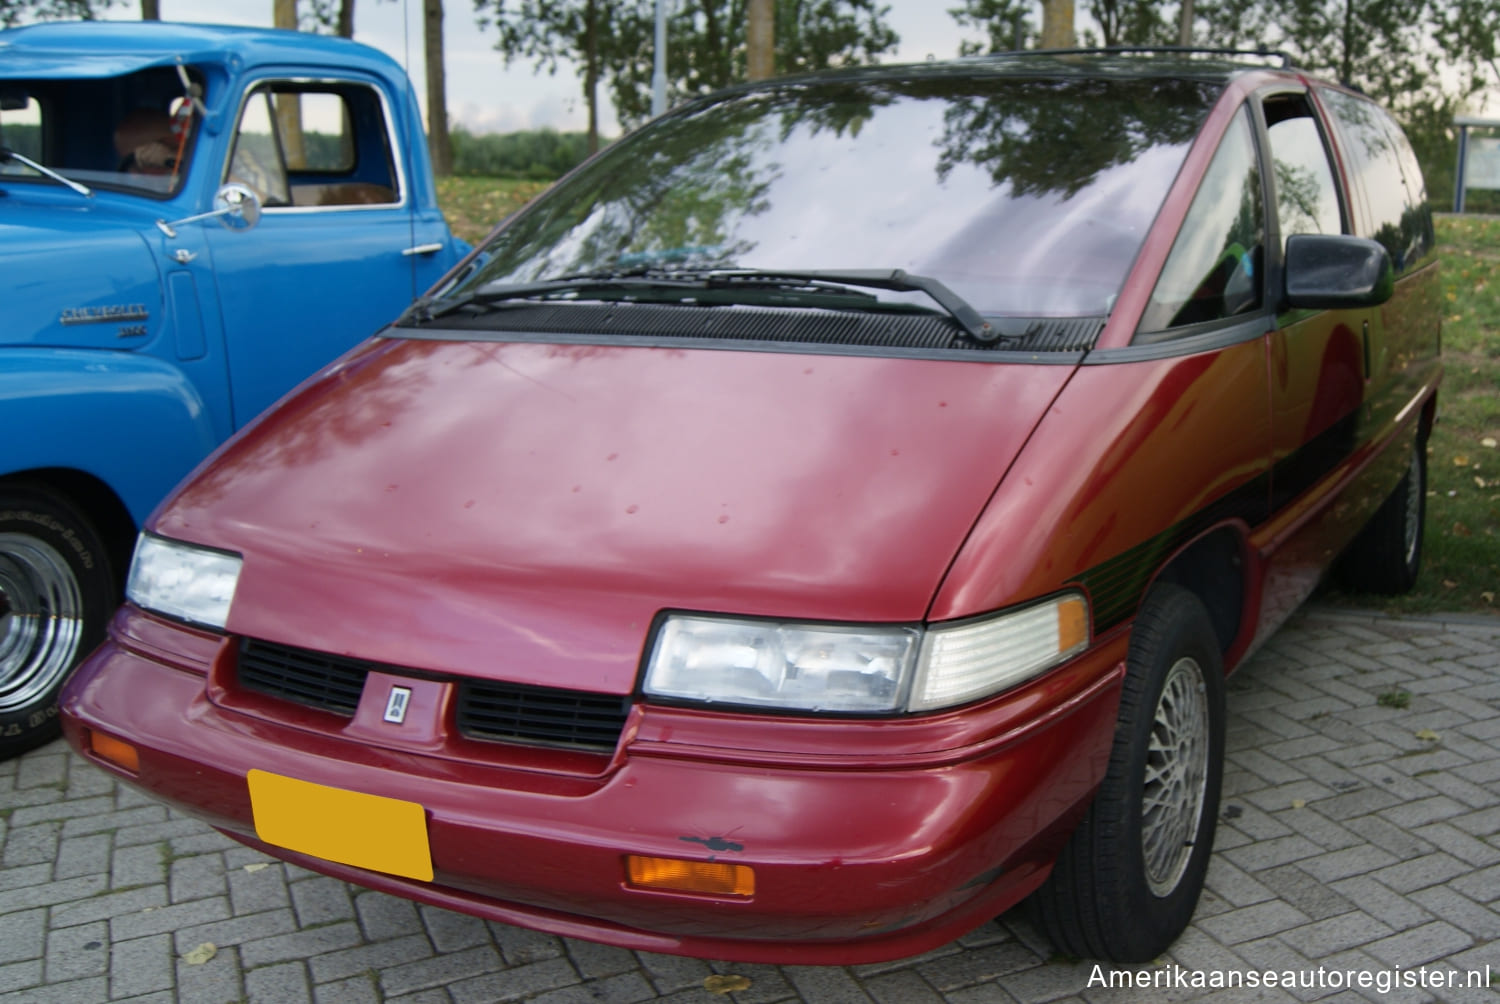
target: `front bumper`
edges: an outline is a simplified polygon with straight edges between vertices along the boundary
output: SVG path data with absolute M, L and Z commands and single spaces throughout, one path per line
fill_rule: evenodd
M 1122 631 L 1026 687 L 981 704 L 921 718 L 873 721 L 800 719 L 636 705 L 614 755 L 594 757 L 463 740 L 451 734 L 442 694 L 434 690 L 434 727 L 388 737 L 371 730 L 365 706 L 386 701 L 367 684 L 359 715 L 347 725 L 307 709 L 241 699 L 232 686 L 233 641 L 125 608 L 112 626 L 111 639 L 75 673 L 62 698 L 64 730 L 75 749 L 140 787 L 266 853 L 369 887 L 500 921 L 634 949 L 745 961 L 846 964 L 902 957 L 937 947 L 1014 904 L 1036 887 L 1103 775 L 1114 730 L 1127 639 Z M 257 837 L 247 780 L 250 769 L 422 805 L 434 876 L 431 883 L 343 865 L 268 845 Z M 755 869 L 754 895 L 736 897 L 642 889 L 628 885 L 624 860 L 629 854 L 743 864 Z M 127 772 L 92 753 L 90 731 L 126 741 L 139 751 L 139 770 Z

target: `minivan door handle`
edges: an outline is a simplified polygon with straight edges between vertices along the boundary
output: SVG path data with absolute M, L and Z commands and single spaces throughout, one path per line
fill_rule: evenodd
M 403 256 L 428 255 L 442 250 L 444 246 L 442 243 L 428 243 L 407 248 L 401 252 Z

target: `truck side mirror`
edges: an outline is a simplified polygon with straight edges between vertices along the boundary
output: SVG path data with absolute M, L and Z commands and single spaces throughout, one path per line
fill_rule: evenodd
M 258 224 L 262 209 L 260 198 L 254 190 L 243 184 L 235 182 L 228 182 L 221 186 L 214 195 L 214 210 L 170 222 L 158 219 L 155 225 L 169 238 L 176 238 L 176 228 L 187 223 L 217 218 L 226 229 L 243 231 L 251 229 Z

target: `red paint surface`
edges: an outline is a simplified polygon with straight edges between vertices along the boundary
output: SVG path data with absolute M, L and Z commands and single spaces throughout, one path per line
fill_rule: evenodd
M 921 620 L 951 558 L 1039 416 L 1073 372 L 1071 366 L 1028 366 L 723 351 L 432 342 L 378 343 L 307 388 L 271 421 L 258 425 L 160 511 L 153 528 L 160 533 L 245 554 L 229 631 L 403 666 L 614 693 L 631 690 L 651 619 L 664 608 L 876 622 Z
M 430 748 L 431 731 L 419 728 L 409 741 L 369 742 L 367 709 L 384 700 L 368 687 L 359 714 L 341 731 L 267 722 L 214 704 L 203 685 L 220 654 L 208 647 L 170 667 L 134 647 L 138 640 L 175 629 L 128 609 L 117 620 L 110 641 L 75 674 L 65 697 L 65 727 L 76 744 L 82 727 L 119 735 L 122 721 L 142 756 L 137 785 L 242 839 L 254 840 L 245 774 L 252 767 L 337 787 L 419 802 L 426 808 L 436 880 L 429 886 L 264 849 L 364 884 L 502 920 L 649 949 L 786 962 L 892 958 L 932 948 L 1019 900 L 1044 876 L 1053 851 L 1104 772 L 1127 636 L 1119 633 L 1087 656 L 1009 695 L 954 713 L 901 721 L 833 723 L 646 707 L 615 760 L 598 776 L 580 777 L 545 751 L 513 750 L 517 760 L 506 767 L 466 759 L 463 744 Z M 623 855 L 630 853 L 709 860 L 715 856 L 703 843 L 716 835 L 743 846 L 721 857 L 756 869 L 756 894 L 745 902 L 624 887 Z M 199 633 L 183 629 L 189 648 Z

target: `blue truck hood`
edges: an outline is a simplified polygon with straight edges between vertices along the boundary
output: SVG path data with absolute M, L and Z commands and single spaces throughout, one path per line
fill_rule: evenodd
M 156 215 L 80 198 L 73 209 L 56 201 L 32 205 L 17 197 L 0 197 L 0 274 L 5 275 L 7 324 L 0 326 L 0 345 L 83 347 L 129 350 L 144 346 L 162 332 L 163 306 L 158 266 L 147 242 Z

